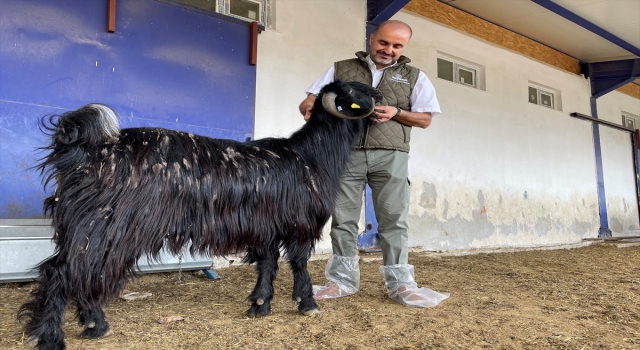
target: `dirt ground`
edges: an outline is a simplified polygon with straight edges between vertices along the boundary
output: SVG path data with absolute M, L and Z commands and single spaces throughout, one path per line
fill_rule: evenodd
M 275 296 L 270 317 L 252 319 L 242 315 L 249 305 L 245 300 L 256 282 L 253 266 L 236 266 L 217 270 L 223 279 L 211 282 L 203 274 L 185 273 L 181 284 L 177 284 L 178 273 L 168 273 L 144 275 L 128 285 L 127 290 L 153 293 L 151 297 L 135 301 L 114 300 L 104 309 L 113 332 L 108 336 L 95 340 L 79 338 L 80 329 L 71 312 L 67 312 L 64 328 L 69 349 L 404 349 L 640 349 L 640 245 L 631 243 L 599 243 L 575 249 L 539 250 L 456 256 L 420 253 L 410 253 L 410 263 L 415 265 L 417 282 L 438 291 L 450 292 L 452 296 L 435 308 L 419 309 L 400 306 L 387 297 L 378 267 L 381 263 L 379 254 L 362 255 L 361 265 L 362 275 L 361 290 L 354 296 L 319 302 L 322 313 L 314 317 L 300 316 L 291 300 L 292 276 L 286 264 L 282 264 L 275 285 Z M 15 318 L 18 307 L 27 300 L 34 283 L 0 284 L 0 349 L 25 349 L 19 323 Z M 324 283 L 324 260 L 310 261 L 311 278 L 317 284 Z M 169 316 L 182 316 L 184 320 L 160 324 L 158 319 Z

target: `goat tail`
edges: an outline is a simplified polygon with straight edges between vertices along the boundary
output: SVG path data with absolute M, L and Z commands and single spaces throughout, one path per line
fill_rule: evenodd
M 86 163 L 87 154 L 86 149 L 99 145 L 116 142 L 120 134 L 119 118 L 113 109 L 104 104 L 92 103 L 78 109 L 58 115 L 51 115 L 43 117 L 40 121 L 39 125 L 42 132 L 50 137 L 50 145 L 39 149 L 46 151 L 47 155 L 40 159 L 40 163 L 36 166 L 43 176 L 45 189 L 52 180 L 82 166 Z
M 45 116 L 40 124 L 46 129 L 53 138 L 52 142 L 58 146 L 73 146 L 96 145 L 101 144 L 118 137 L 120 132 L 119 119 L 116 113 L 109 107 L 103 104 L 94 103 L 86 105 L 76 110 L 65 113 L 59 116 L 48 116 L 48 126 Z M 53 119 L 57 117 L 57 121 Z

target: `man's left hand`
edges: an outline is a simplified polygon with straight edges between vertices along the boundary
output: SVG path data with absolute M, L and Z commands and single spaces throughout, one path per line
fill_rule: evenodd
M 386 122 L 391 119 L 396 115 L 398 111 L 397 107 L 391 106 L 376 106 L 374 110 L 374 114 L 373 118 L 372 118 L 375 124 Z

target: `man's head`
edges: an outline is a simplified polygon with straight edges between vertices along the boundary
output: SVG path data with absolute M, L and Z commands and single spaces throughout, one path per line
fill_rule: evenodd
M 369 50 L 370 56 L 378 69 L 389 66 L 396 62 L 408 44 L 412 34 L 412 30 L 406 23 L 395 20 L 390 20 L 380 24 L 370 37 L 370 48 Z

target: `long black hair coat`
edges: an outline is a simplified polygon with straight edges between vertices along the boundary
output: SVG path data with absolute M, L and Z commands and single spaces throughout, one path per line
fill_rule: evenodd
M 109 330 L 101 307 L 117 295 L 136 270 L 136 262 L 144 253 L 155 258 L 163 248 L 175 254 L 190 243 L 190 253 L 217 256 L 246 252 L 245 263 L 257 263 L 258 280 L 249 300 L 253 303 L 247 313 L 253 317 L 269 314 L 280 249 L 286 253 L 294 276 L 293 300 L 299 302 L 298 311 L 307 314 L 317 312 L 307 268 L 307 261 L 331 214 L 342 174 L 349 161 L 355 140 L 360 136 L 378 95 L 374 89 L 364 84 L 334 82 L 324 87 L 316 100 L 310 120 L 289 138 L 269 138 L 243 143 L 157 128 L 120 129 L 117 115 L 106 105 L 92 104 L 56 117 L 43 118 L 42 124 L 51 137 L 51 144 L 45 149 L 49 152 L 40 165 L 45 185 L 54 181 L 58 184 L 52 196 L 45 200 L 44 206 L 54 229 L 55 253 L 39 265 L 39 287 L 32 292 L 33 299 L 20 307 L 19 317 L 27 320 L 24 328 L 32 344 L 41 349 L 64 349 L 64 335 L 61 325 L 67 303 L 76 305 L 80 323 L 85 327 L 82 336 L 99 337 Z

